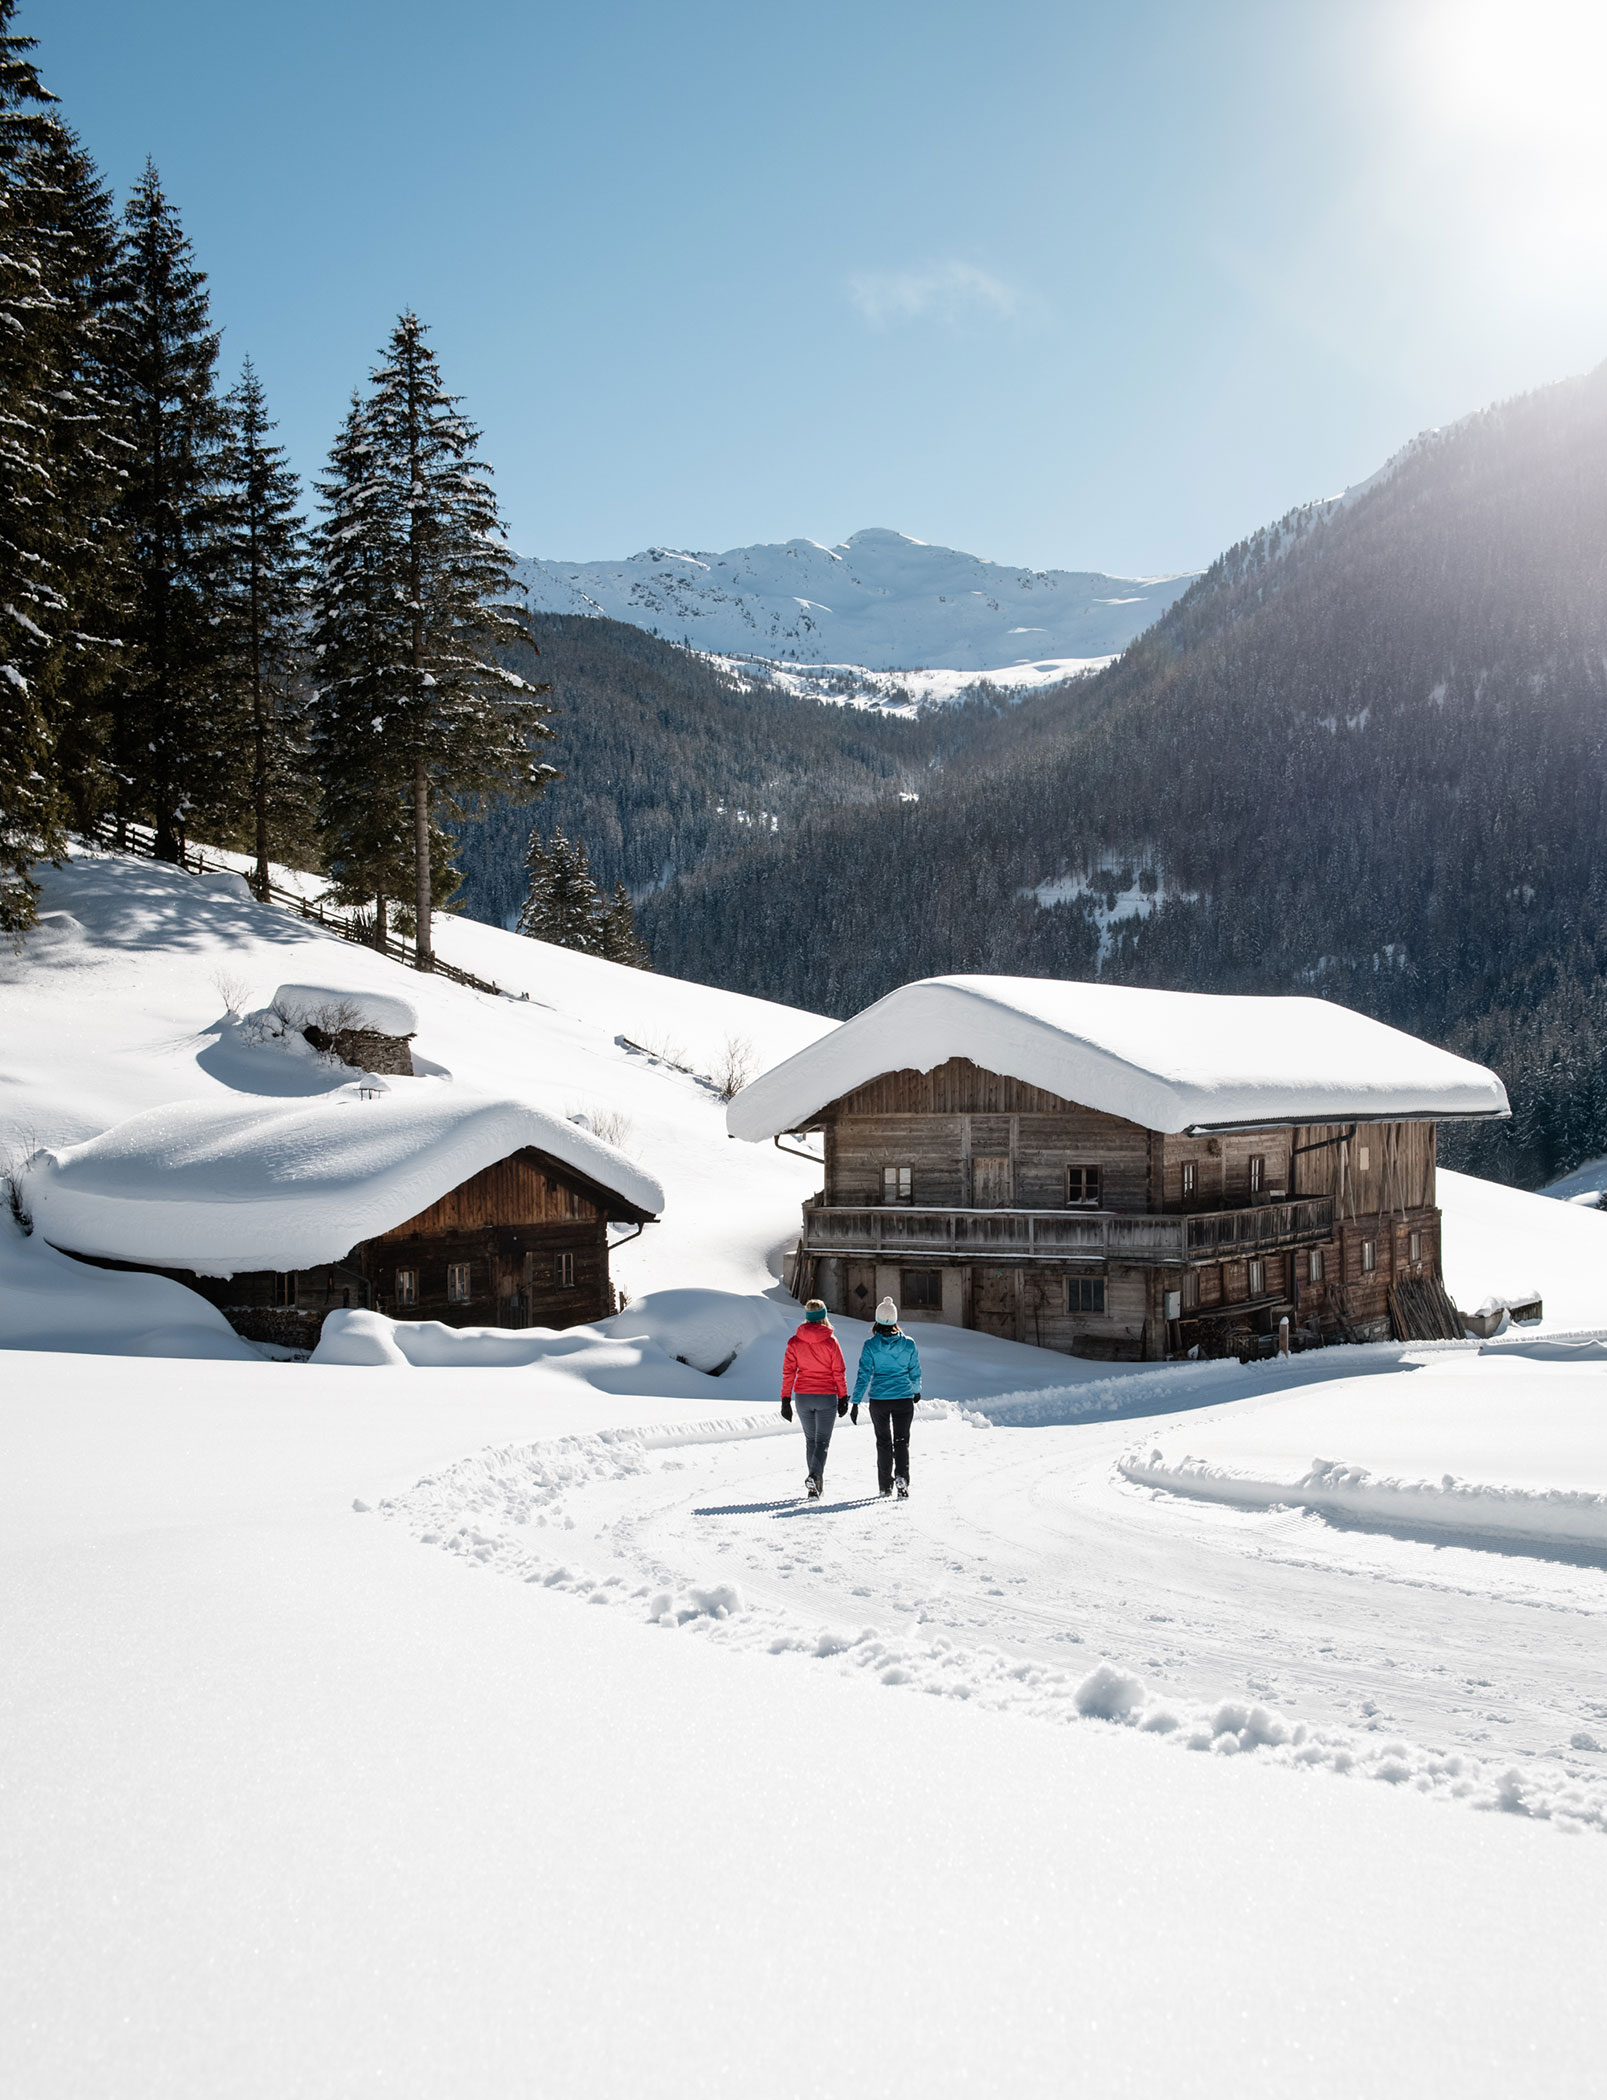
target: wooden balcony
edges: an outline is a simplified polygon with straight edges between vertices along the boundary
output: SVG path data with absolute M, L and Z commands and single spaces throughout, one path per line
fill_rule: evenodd
M 937 1258 L 952 1262 L 1129 1261 L 1181 1265 L 1321 1243 L 1333 1237 L 1334 1207 L 1331 1197 L 1310 1197 L 1216 1212 L 1144 1213 L 1001 1209 L 931 1209 L 913 1205 L 850 1207 L 814 1203 L 804 1206 L 804 1242 L 807 1255 L 870 1259 Z

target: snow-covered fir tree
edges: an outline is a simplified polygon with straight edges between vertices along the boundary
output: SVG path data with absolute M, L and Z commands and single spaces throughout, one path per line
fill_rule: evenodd
M 611 897 L 601 904 L 599 916 L 600 951 L 606 959 L 639 969 L 651 969 L 650 951 L 636 929 L 634 910 L 624 884 L 619 882 Z
M 311 753 L 320 791 L 320 823 L 324 854 L 339 902 L 373 906 L 373 943 L 384 950 L 393 901 L 412 890 L 414 874 L 409 755 L 388 732 L 387 703 L 394 671 L 397 606 L 386 488 L 377 471 L 364 404 L 354 396 L 317 489 L 321 514 L 314 536 Z M 452 886 L 444 840 L 431 858 L 441 868 L 434 901 L 444 901 Z
M 256 863 L 252 886 L 267 901 L 271 847 L 276 832 L 299 841 L 308 830 L 308 779 L 305 761 L 305 720 L 299 684 L 306 611 L 305 543 L 298 484 L 281 447 L 273 444 L 264 390 L 249 360 L 227 402 L 229 427 L 223 483 L 224 550 L 220 682 L 227 711 L 245 713 L 249 722 L 249 826 Z
M 211 326 L 206 281 L 153 165 L 148 164 L 125 210 L 126 239 L 118 276 L 116 375 L 132 447 L 123 509 L 131 533 L 134 600 L 126 631 L 128 659 L 116 710 L 114 756 L 119 775 L 119 815 L 148 818 L 155 827 L 157 858 L 179 859 L 186 830 L 196 818 L 221 817 L 238 798 L 240 727 L 220 703 L 223 596 L 228 557 L 221 492 L 228 419 L 214 386 L 219 336 Z
M 432 968 L 431 913 L 438 902 L 442 821 L 468 814 L 489 796 L 537 793 L 553 769 L 533 756 L 537 743 L 551 733 L 538 689 L 498 662 L 495 651 L 529 639 L 514 600 L 513 566 L 485 465 L 475 456 L 480 437 L 446 389 L 418 316 L 408 312 L 399 319 L 360 413 L 361 479 L 349 482 L 350 531 L 363 545 L 335 548 L 330 532 L 319 535 L 320 560 L 362 566 L 372 588 L 366 602 L 363 680 L 372 700 L 364 713 L 339 703 L 318 732 L 327 799 L 348 811 L 363 782 L 377 779 L 404 798 L 412 835 L 412 900 L 419 968 Z M 331 578 L 320 586 L 321 607 L 334 611 L 340 595 Z M 329 707 L 327 679 L 319 675 L 320 711 Z
M 109 198 L 87 157 L 56 115 L 31 59 L 33 40 L 13 33 L 13 0 L 0 0 L 0 568 L 5 588 L 0 593 L 0 932 L 20 933 L 33 923 L 36 895 L 28 866 L 63 851 L 67 819 L 92 815 L 101 780 L 95 702 L 114 652 L 116 534 L 108 514 L 117 466 L 110 426 L 115 420 L 100 380 L 102 313 L 116 238 Z
M 592 954 L 604 954 L 603 905 L 591 873 L 584 842 L 568 840 L 560 829 L 544 840 L 539 830 L 532 830 L 525 862 L 529 882 L 527 898 L 518 922 L 518 931 L 532 938 Z

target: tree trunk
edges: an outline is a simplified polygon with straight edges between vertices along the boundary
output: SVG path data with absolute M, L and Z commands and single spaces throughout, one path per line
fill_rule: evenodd
M 253 885 L 260 902 L 269 902 L 268 815 L 268 717 L 262 670 L 262 642 L 259 591 L 259 565 L 253 544 L 249 609 L 254 748 L 253 801 L 254 805 L 256 866 Z
M 416 954 L 416 968 L 421 971 L 433 971 L 434 964 L 431 921 L 432 897 L 429 824 L 429 778 L 425 759 L 420 755 L 415 758 L 414 791 Z
M 374 921 L 372 938 L 374 947 L 383 954 L 388 952 L 387 912 L 387 900 L 384 894 L 376 895 Z

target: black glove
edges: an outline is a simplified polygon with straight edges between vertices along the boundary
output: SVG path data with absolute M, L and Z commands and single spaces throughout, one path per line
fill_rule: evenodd
M 923 1395 L 917 1393 L 912 1397 L 913 1401 L 913 1404 L 919 1404 Z
M 793 1420 L 793 1405 L 790 1397 L 784 1397 L 781 1402 L 781 1410 L 783 1418 L 789 1422 Z
M 852 1423 L 857 1426 L 859 1407 L 857 1401 L 851 1405 L 850 1414 Z
M 846 1396 L 840 1396 L 837 1403 L 837 1415 L 839 1419 L 847 1414 L 849 1405 Z

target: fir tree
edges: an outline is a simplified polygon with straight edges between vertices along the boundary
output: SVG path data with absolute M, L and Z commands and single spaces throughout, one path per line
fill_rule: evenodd
M 402 767 L 413 830 L 414 898 L 418 968 L 433 967 L 430 918 L 436 900 L 439 815 L 461 816 L 493 794 L 532 795 L 554 770 L 533 758 L 532 745 L 551 733 L 535 687 L 491 659 L 491 650 L 529 639 L 511 596 L 517 586 L 487 468 L 475 456 L 480 436 L 445 389 L 419 318 L 406 312 L 396 324 L 364 415 L 375 485 L 371 516 L 380 540 L 375 549 L 393 605 L 375 710 L 391 773 Z
M 559 829 L 546 841 L 533 829 L 525 862 L 530 889 L 516 929 L 529 937 L 589 954 L 604 953 L 603 921 L 604 909 L 592 876 L 584 843 L 567 840 Z
M 303 524 L 298 508 L 299 488 L 281 447 L 268 442 L 273 428 L 261 383 L 248 359 L 240 381 L 228 397 L 229 436 L 224 474 L 224 611 L 222 680 L 231 697 L 243 701 L 250 719 L 250 825 L 256 864 L 252 883 L 259 898 L 267 901 L 271 835 L 286 824 L 294 837 L 304 832 L 303 714 L 298 687 L 306 598 Z
M 211 327 L 206 283 L 153 165 L 148 164 L 125 212 L 126 242 L 119 273 L 115 379 L 124 405 L 131 451 L 124 509 L 131 537 L 134 597 L 128 628 L 129 659 L 116 711 L 114 754 L 119 774 L 119 815 L 150 817 L 158 858 L 179 859 L 186 830 L 197 814 L 218 821 L 241 811 L 239 752 L 245 725 L 219 703 L 223 598 L 227 559 L 220 492 L 227 422 L 214 382 L 219 336 Z
M 634 911 L 624 884 L 616 883 L 612 897 L 601 905 L 599 916 L 600 953 L 609 960 L 639 969 L 651 969 L 650 951 L 636 930 Z
M 340 902 L 374 904 L 373 939 L 382 951 L 387 944 L 389 904 L 410 886 L 413 843 L 404 790 L 407 756 L 387 731 L 387 703 L 395 654 L 395 592 L 391 582 L 390 532 L 364 406 L 355 396 L 317 488 L 322 515 L 314 537 L 312 757 L 320 788 L 320 820 L 326 861 Z

